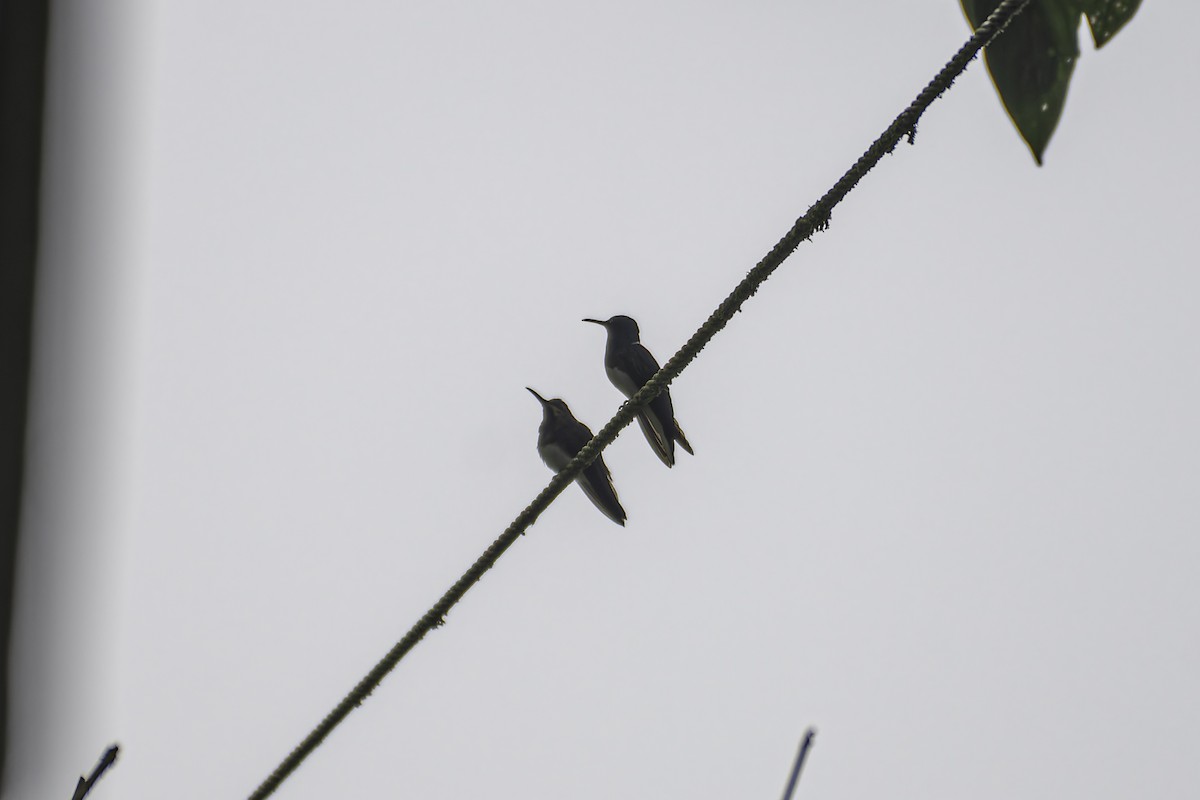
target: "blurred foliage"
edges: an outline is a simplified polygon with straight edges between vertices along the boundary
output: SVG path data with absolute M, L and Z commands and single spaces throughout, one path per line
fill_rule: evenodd
M 1039 164 L 1060 117 L 1074 66 L 1079 54 L 1078 31 L 1081 18 L 1087 18 L 1096 48 L 1103 46 L 1131 19 L 1140 4 L 1140 0 L 1035 0 L 1015 17 L 1003 34 L 984 50 L 987 67 L 1005 108 Z M 964 13 L 974 30 L 999 4 L 1001 0 L 961 0 Z

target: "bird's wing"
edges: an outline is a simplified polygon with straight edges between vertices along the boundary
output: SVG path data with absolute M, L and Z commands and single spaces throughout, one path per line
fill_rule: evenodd
M 549 428 L 545 428 L 539 432 L 538 450 L 546 464 L 556 472 L 561 471 L 592 437 L 591 431 L 582 423 L 574 419 L 559 418 L 552 421 Z
M 638 412 L 638 421 L 645 437 L 658 457 L 669 467 L 674 466 L 673 438 L 668 436 L 656 407 L 662 405 L 666 390 Z M 633 343 L 624 351 L 620 366 L 625 373 L 632 379 L 633 386 L 617 386 L 630 397 L 646 383 L 659 369 L 658 363 L 646 348 L 639 343 Z
M 592 462 L 576 480 L 591 502 L 612 521 L 623 526 L 627 516 L 619 500 L 609 471 L 601 456 L 597 456 L 596 460 Z
M 647 382 L 660 368 L 659 364 L 650 352 L 639 343 L 633 343 L 627 348 L 626 353 L 628 362 L 626 366 L 631 374 L 636 380 L 639 388 Z
M 642 409 L 638 414 L 637 419 L 645 437 L 655 453 L 668 467 L 672 467 L 674 463 L 672 450 L 655 415 L 647 409 Z
M 689 454 L 694 454 L 692 449 L 674 417 L 673 406 L 668 389 L 664 389 L 648 406 L 651 421 L 658 443 L 664 446 L 660 449 L 659 445 L 652 442 L 664 462 L 674 462 L 673 443 L 677 441 Z M 639 376 L 639 388 L 658 371 L 659 365 L 650 352 L 639 344 L 635 344 L 630 350 L 630 357 L 634 364 L 635 374 Z

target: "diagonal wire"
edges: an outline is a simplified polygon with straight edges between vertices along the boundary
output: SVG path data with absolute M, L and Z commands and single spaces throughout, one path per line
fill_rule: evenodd
M 794 250 L 815 233 L 827 228 L 832 210 L 870 170 L 906 136 L 912 141 L 918 120 L 935 99 L 945 92 L 974 57 L 1032 0 L 1003 0 L 955 55 L 855 163 L 793 226 L 760 262 L 744 278 L 696 332 L 578 453 L 550 482 L 490 546 L 345 697 L 279 765 L 250 796 L 250 800 L 261 800 L 269 796 L 380 683 L 383 679 L 426 634 L 444 623 L 446 614 L 565 489 L 633 419 L 638 409 L 654 398 L 675 379 Z

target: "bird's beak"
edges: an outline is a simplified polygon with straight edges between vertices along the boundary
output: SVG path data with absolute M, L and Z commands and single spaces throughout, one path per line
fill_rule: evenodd
M 587 318 L 582 320 L 582 321 L 599 325 L 604 326 L 607 324 L 603 321 Z
M 534 395 L 542 405 L 546 405 L 548 401 L 539 394 L 534 390 L 532 388 L 526 387 L 529 392 Z

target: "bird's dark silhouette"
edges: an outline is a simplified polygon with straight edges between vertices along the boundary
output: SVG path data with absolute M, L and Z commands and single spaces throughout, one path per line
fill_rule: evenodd
M 537 448 L 540 456 L 547 466 L 556 473 L 566 466 L 593 436 L 591 430 L 583 423 L 576 419 L 565 402 L 560 399 L 546 399 L 531 388 L 526 387 L 529 392 L 535 396 L 542 406 L 543 418 L 539 431 Z M 596 459 L 576 477 L 576 481 L 590 501 L 610 519 L 623 527 L 628 516 L 619 501 L 610 473 L 601 455 L 597 455 Z
M 618 315 L 605 320 L 587 319 L 582 320 L 603 326 L 608 333 L 604 361 L 607 377 L 629 399 L 659 370 L 659 363 L 640 342 L 640 335 L 637 322 L 628 316 Z M 658 457 L 670 468 L 675 462 L 675 442 L 691 455 L 694 451 L 675 419 L 672 400 L 666 388 L 638 412 L 638 421 L 645 437 Z

